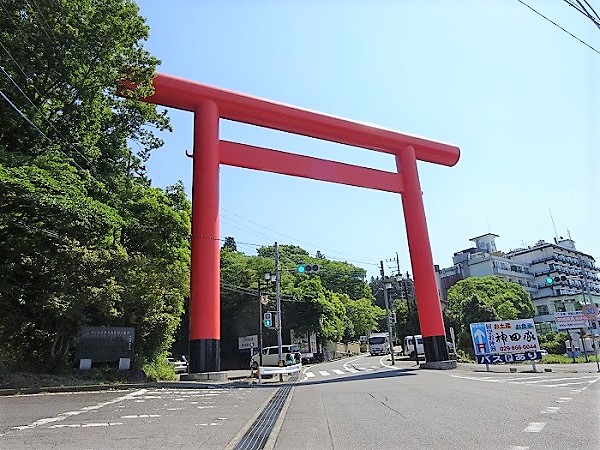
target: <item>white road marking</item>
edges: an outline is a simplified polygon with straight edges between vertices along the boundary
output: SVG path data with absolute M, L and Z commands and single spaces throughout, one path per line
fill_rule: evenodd
M 580 379 L 576 377 L 567 377 L 565 378 L 559 378 L 553 379 L 550 381 L 556 381 L 573 380 Z M 549 381 L 549 380 L 545 379 L 544 380 L 530 381 L 523 382 L 522 384 L 532 384 L 541 383 Z
M 337 369 L 334 369 L 333 372 L 339 375 L 344 374 L 345 372 L 341 370 Z
M 561 407 L 547 407 L 546 409 L 542 411 L 542 414 L 550 414 L 557 413 L 560 408 Z
M 530 447 L 528 446 L 512 446 L 511 445 L 510 450 L 529 450 Z
M 381 366 L 370 366 L 371 368 L 376 369 L 380 367 Z
M 373 369 L 371 368 L 369 368 L 364 371 L 370 372 L 368 371 L 373 371 Z
M 306 372 L 305 375 L 308 379 L 309 378 L 315 377 L 315 374 L 312 372 Z
M 131 415 L 121 416 L 122 419 L 141 418 L 152 418 L 161 417 L 161 415 L 151 414 L 142 414 L 140 415 Z
M 61 414 L 55 417 L 46 418 L 40 419 L 28 425 L 12 427 L 12 429 L 19 430 L 32 429 L 41 425 L 43 425 L 64 420 L 69 417 L 78 415 L 88 411 L 98 410 L 103 407 L 126 400 L 129 400 L 135 397 L 146 393 L 147 389 L 141 389 L 125 395 L 109 401 L 90 406 L 83 407 L 79 410 Z
M 588 383 L 592 384 L 598 382 L 600 380 L 600 376 L 596 378 Z
M 524 432 L 528 432 L 537 433 L 542 431 L 546 424 L 545 422 L 532 422 L 527 425 L 527 427 L 522 431 Z
M 360 370 L 352 369 L 347 369 L 346 368 L 347 372 L 352 373 L 358 373 L 359 371 Z
M 567 402 L 573 399 L 571 398 L 573 397 L 563 397 L 559 398 L 560 399 L 555 401 L 558 403 L 562 403 Z
M 96 423 L 82 424 L 78 423 L 74 424 L 62 424 L 54 425 L 49 427 L 50 429 L 67 428 L 75 428 L 96 427 L 113 426 L 120 425 L 124 425 L 124 423 L 120 422 L 111 422 L 109 423 Z
M 329 372 L 325 371 L 319 371 L 319 374 L 323 376 L 329 376 L 330 374 Z

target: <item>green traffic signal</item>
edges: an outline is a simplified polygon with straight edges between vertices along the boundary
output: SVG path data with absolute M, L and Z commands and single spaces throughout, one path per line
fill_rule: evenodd
M 301 274 L 310 274 L 317 273 L 319 270 L 319 266 L 316 264 L 300 264 L 298 265 L 297 266 L 297 272 Z
M 563 275 L 553 277 L 549 276 L 546 277 L 546 284 L 550 286 L 555 284 L 558 283 L 565 283 L 567 280 L 567 276 Z
M 272 326 L 272 324 L 271 320 L 264 320 L 264 325 L 267 329 L 268 328 Z

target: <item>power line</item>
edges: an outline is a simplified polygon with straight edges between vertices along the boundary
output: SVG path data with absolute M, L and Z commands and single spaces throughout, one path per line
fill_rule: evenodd
M 0 94 L 10 105 L 22 118 L 34 128 L 38 131 L 38 133 L 51 143 L 54 144 L 55 142 L 50 138 L 34 123 L 8 98 L 4 92 L 0 88 Z M 81 170 L 85 172 L 86 170 L 64 152 L 62 149 L 58 148 L 59 153 L 60 152 L 68 158 L 71 159 L 72 163 Z M 91 174 L 90 176 L 95 179 Z
M 0 66 L 0 70 L 8 77 L 13 84 L 19 91 L 36 110 L 42 117 L 50 126 L 62 140 L 66 144 L 70 147 L 91 167 L 90 161 L 76 148 L 65 139 L 56 128 L 48 119 L 45 115 L 21 88 L 15 80 L 7 72 L 3 66 Z
M 600 54 L 600 51 L 599 51 L 576 36 L 550 19 L 539 12 L 521 0 L 517 0 L 517 1 L 548 21 L 568 34 L 595 52 L 599 54 Z
M 594 15 L 591 14 L 582 3 L 578 0 L 572 1 L 574 0 L 564 0 L 566 3 L 588 18 L 600 29 L 600 18 L 591 5 L 585 0 L 584 1 L 587 6 L 592 11 Z

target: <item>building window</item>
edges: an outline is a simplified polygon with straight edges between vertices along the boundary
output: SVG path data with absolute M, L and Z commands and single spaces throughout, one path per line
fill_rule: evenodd
M 548 305 L 539 305 L 536 307 L 537 313 L 537 315 L 545 315 L 549 314 L 549 310 Z
M 560 301 L 556 301 L 555 303 L 554 301 L 555 311 L 558 312 L 566 312 L 565 304 L 564 303 Z

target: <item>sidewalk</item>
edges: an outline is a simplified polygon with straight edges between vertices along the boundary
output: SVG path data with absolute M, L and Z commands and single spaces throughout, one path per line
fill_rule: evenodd
M 122 390 L 158 387 L 169 388 L 208 388 L 217 386 L 224 387 L 234 387 L 258 385 L 258 378 L 251 377 L 250 369 L 245 369 L 241 370 L 231 370 L 227 371 L 227 381 L 179 381 L 179 379 L 166 381 L 151 382 L 129 383 L 86 384 L 76 385 L 45 386 L 25 387 L 14 386 L 5 388 L 0 388 L 0 396 L 26 394 L 49 393 L 74 392 L 84 392 L 104 390 Z M 263 378 L 262 385 L 280 382 L 276 376 L 272 378 Z

